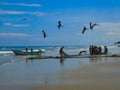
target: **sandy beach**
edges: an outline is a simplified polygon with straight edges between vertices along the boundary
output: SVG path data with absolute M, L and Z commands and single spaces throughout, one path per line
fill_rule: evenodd
M 29 89 L 30 90 L 119 90 L 120 88 L 120 62 L 105 62 L 107 63 L 103 63 L 93 64 L 80 68 L 70 70 L 60 73 L 56 75 L 56 78 L 60 78 L 61 80 L 61 84 L 59 83 L 58 85 L 57 83 L 54 85 L 49 85 L 49 84 L 45 86 L 35 86 L 34 88 L 34 86 Z
M 30 61 L 32 60 L 27 61 L 27 62 L 22 58 L 13 63 L 11 63 L 7 65 L 1 67 L 0 70 L 1 75 L 0 76 L 0 90 L 119 90 L 120 88 L 120 58 L 118 57 L 112 57 L 110 58 L 97 58 L 75 59 L 76 58 L 70 59 L 64 59 L 66 60 L 62 63 L 60 63 L 59 59 L 51 60 L 36 60 Z M 18 59 L 21 57 L 15 57 Z

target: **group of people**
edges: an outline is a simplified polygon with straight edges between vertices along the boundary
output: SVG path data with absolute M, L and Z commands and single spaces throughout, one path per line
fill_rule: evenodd
M 101 46 L 96 46 L 90 45 L 89 48 L 90 55 L 94 55 L 103 54 L 107 54 L 108 53 L 108 49 L 107 46 L 104 46 L 104 51 L 102 53 L 102 49 Z
M 102 51 L 102 47 L 100 46 L 96 46 L 90 45 L 89 48 L 90 55 L 96 55 L 107 54 L 108 53 L 108 49 L 107 46 L 104 46 L 104 51 Z M 63 56 L 67 56 L 69 54 L 67 54 L 63 51 L 64 47 L 61 47 L 59 51 L 60 56 L 62 57 Z M 81 55 L 83 53 L 87 54 L 86 53 L 86 51 L 79 51 L 81 52 L 77 55 Z

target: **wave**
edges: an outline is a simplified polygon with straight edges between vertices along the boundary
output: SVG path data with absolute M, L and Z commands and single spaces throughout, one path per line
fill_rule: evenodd
M 0 56 L 0 66 L 4 66 L 12 63 L 16 60 L 13 59 L 13 57 L 9 56 Z
M 0 55 L 2 55 L 3 54 L 4 55 L 9 54 L 13 54 L 15 53 L 11 50 L 12 51 L 8 50 L 10 51 L 0 51 Z M 42 50 L 40 51 L 45 52 L 45 49 L 41 49 L 37 50 L 39 49 L 35 49 L 32 51 L 37 51 Z M 28 52 L 31 52 L 31 50 L 28 50 Z M 23 51 L 25 51 L 24 49 Z
M 13 51 L 0 51 L 0 54 L 9 54 L 13 53 Z
M 33 47 L 31 46 L 26 47 L 30 50 L 32 48 L 35 50 L 41 50 L 45 52 L 46 53 L 50 54 L 54 53 L 58 54 L 59 52 L 59 48 L 60 50 L 61 46 L 35 46 Z M 64 46 L 64 51 L 70 53 L 79 53 L 79 52 L 84 50 L 88 52 L 86 53 L 89 53 L 89 46 L 87 45 L 84 45 L 80 46 Z M 0 55 L 5 55 L 3 56 L 9 55 L 13 55 L 14 54 L 12 50 L 25 50 L 26 46 L 21 46 L 23 47 L 17 46 L 18 47 L 15 46 L 13 47 L 1 47 L 0 51 Z M 108 48 L 110 51 L 111 52 L 116 51 L 113 49 L 120 48 L 114 45 L 112 46 L 108 46 Z M 101 46 L 103 51 L 104 51 L 104 46 Z
M 0 67 L 3 66 L 10 64 L 14 62 L 13 60 L 10 61 L 0 62 Z
M 13 51 L 0 51 L 0 56 L 9 56 L 14 55 Z

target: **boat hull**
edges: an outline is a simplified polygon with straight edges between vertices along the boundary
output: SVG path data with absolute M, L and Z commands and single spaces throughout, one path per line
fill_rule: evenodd
M 17 55 L 40 55 L 42 53 L 39 51 L 27 52 L 22 51 L 18 50 L 13 50 L 14 54 Z
M 59 56 L 50 56 L 38 57 L 40 56 L 34 57 L 30 57 L 27 59 L 54 59 L 67 58 L 96 58 L 109 57 L 120 57 L 120 54 L 114 54 L 110 55 L 70 55 L 61 57 Z

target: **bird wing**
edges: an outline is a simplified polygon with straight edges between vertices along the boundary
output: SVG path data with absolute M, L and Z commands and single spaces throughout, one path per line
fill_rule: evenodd
M 84 34 L 85 30 L 84 31 L 83 29 L 82 34 Z
M 97 26 L 100 24 L 95 24 L 97 23 L 93 24 L 93 28 L 95 26 Z
M 84 33 L 87 29 L 88 28 L 84 27 L 82 33 L 83 35 Z
M 43 29 L 42 33 L 43 31 L 43 36 L 45 39 L 47 35 Z

